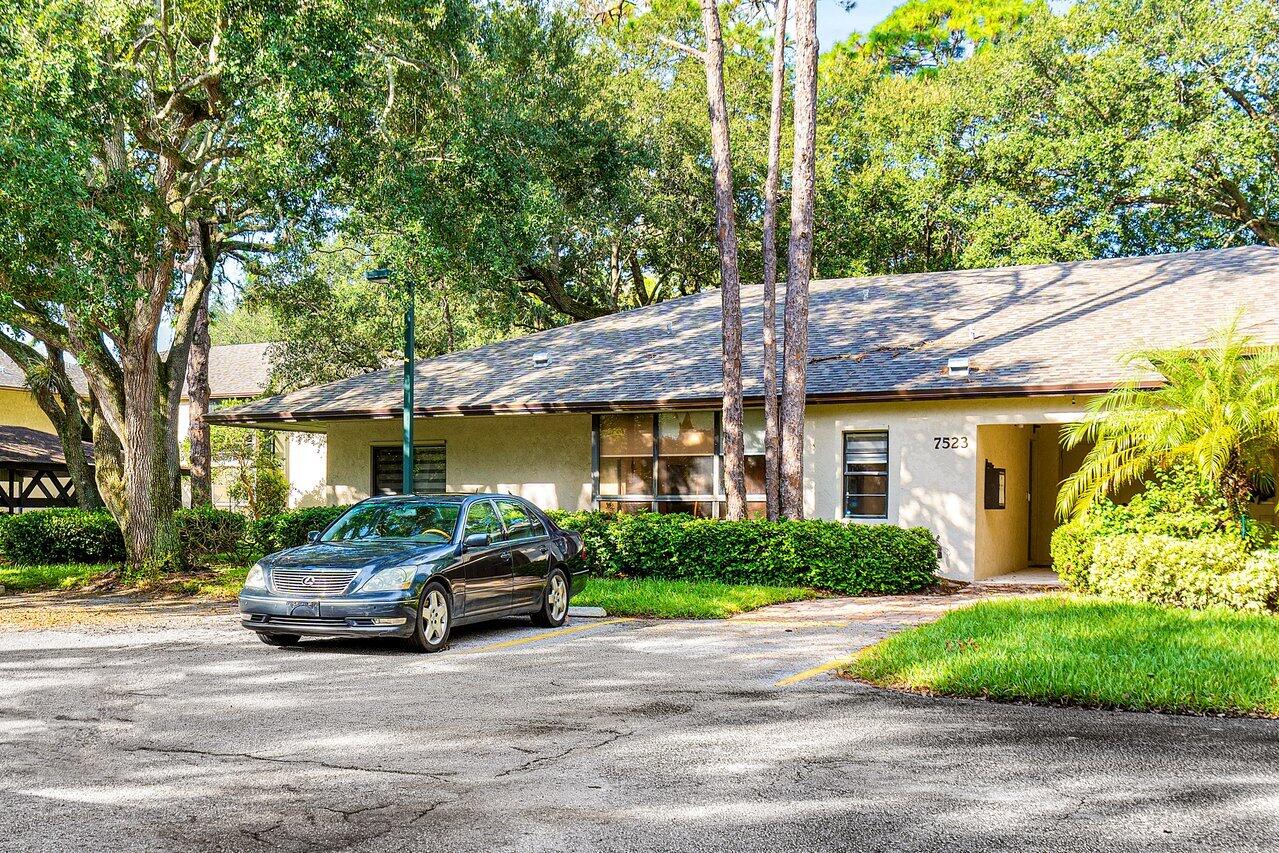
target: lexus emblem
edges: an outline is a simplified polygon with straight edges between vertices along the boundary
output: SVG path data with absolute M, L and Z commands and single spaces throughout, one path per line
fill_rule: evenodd
M 313 587 L 315 583 L 314 577 L 308 575 L 302 580 L 303 585 L 309 587 Z

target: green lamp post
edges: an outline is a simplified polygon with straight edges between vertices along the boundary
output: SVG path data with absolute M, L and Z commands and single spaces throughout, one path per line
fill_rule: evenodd
M 402 404 L 403 416 L 402 459 L 402 494 L 409 495 L 415 494 L 413 423 L 414 393 L 415 344 L 414 281 L 406 276 L 407 304 L 405 310 L 404 335 L 403 398 Z M 392 272 L 386 268 L 377 268 L 366 273 L 366 279 L 371 282 L 390 282 Z

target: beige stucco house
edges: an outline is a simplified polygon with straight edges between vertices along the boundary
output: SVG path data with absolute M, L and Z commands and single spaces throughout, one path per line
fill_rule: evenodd
M 939 536 L 946 575 L 961 579 L 981 578 L 1046 564 L 1057 484 L 1079 464 L 1080 453 L 1060 450 L 1058 428 L 1078 419 L 1088 399 L 1126 380 L 1155 381 L 1123 359 L 1134 348 L 1201 343 L 1242 309 L 1246 331 L 1267 342 L 1279 342 L 1279 249 L 1246 247 L 1203 252 L 1025 267 L 813 281 L 805 441 L 805 513 L 829 519 L 927 526 Z M 723 499 L 719 473 L 720 301 L 718 292 L 708 292 L 417 363 L 416 430 L 418 491 L 487 489 L 521 494 L 545 508 L 681 511 L 717 516 Z M 342 504 L 399 488 L 401 391 L 398 367 L 218 411 L 215 422 L 323 435 L 328 440 L 324 500 Z M 761 500 L 761 290 L 744 288 L 748 487 Z

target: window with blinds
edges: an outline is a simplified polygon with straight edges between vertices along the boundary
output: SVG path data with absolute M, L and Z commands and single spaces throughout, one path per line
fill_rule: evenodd
M 888 518 L 888 433 L 884 431 L 844 433 L 844 518 Z
M 438 494 L 446 491 L 446 458 L 445 443 L 414 444 L 414 494 Z M 372 495 L 401 494 L 402 478 L 402 447 L 396 446 L 377 446 L 372 449 Z

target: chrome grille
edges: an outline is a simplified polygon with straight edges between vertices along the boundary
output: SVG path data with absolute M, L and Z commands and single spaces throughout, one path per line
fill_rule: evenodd
M 278 627 L 311 628 L 344 628 L 348 625 L 346 618 L 328 617 L 303 617 L 269 616 L 260 623 Z
M 279 593 L 294 594 L 307 597 L 337 595 L 343 593 L 357 573 L 356 571 L 318 571 L 283 569 L 274 569 L 271 573 L 271 580 L 274 590 Z

